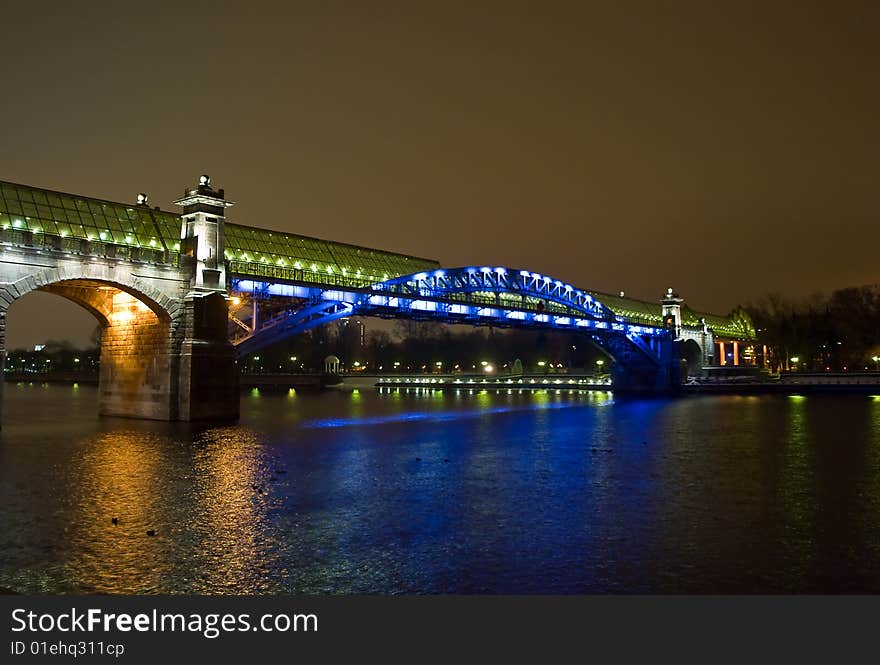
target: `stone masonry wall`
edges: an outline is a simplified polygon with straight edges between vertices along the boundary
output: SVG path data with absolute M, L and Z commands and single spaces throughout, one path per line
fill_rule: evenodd
M 102 332 L 100 372 L 100 401 L 99 410 L 100 414 L 167 420 L 172 417 L 171 390 L 171 345 L 169 321 L 162 319 L 148 307 L 128 294 L 120 291 L 113 298 L 113 308 L 108 317 L 109 322 Z

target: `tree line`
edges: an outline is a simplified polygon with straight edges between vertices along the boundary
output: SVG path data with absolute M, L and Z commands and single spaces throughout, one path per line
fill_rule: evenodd
M 759 343 L 769 346 L 772 370 L 795 368 L 810 371 L 848 371 L 880 369 L 880 286 L 863 286 L 836 290 L 828 296 L 817 294 L 803 300 L 794 300 L 778 295 L 769 295 L 746 308 L 754 323 Z

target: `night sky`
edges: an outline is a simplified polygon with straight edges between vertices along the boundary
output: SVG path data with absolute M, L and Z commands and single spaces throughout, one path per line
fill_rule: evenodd
M 878 282 L 878 154 L 880 150 L 880 4 L 828 2 L 820 9 L 801 3 L 638 3 L 458 3 L 292 2 L 283 3 L 170 3 L 166 11 L 157 3 L 4 3 L 3 10 L 3 87 L 0 179 L 123 201 L 147 190 L 151 204 L 166 207 L 204 171 L 237 203 L 228 216 L 233 221 L 437 258 L 445 265 L 487 264 L 526 267 L 589 288 L 656 300 L 671 285 L 695 308 L 722 313 L 771 291 L 799 298 L 820 290 Z M 96 323 L 89 315 L 56 297 L 37 293 L 16 305 L 9 316 L 9 347 L 66 336 L 82 344 Z

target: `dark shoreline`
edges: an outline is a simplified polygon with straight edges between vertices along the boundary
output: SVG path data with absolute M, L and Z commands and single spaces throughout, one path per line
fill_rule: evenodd
M 853 384 L 759 384 L 682 386 L 681 393 L 691 395 L 709 395 L 716 394 L 745 395 L 781 394 L 793 395 L 816 394 L 843 394 L 880 395 L 880 384 Z

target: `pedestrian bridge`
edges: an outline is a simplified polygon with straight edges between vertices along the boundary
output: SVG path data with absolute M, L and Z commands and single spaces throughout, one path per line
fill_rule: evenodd
M 147 418 L 191 420 L 238 417 L 237 357 L 338 318 L 355 315 L 427 320 L 478 325 L 584 331 L 614 358 L 613 377 L 616 390 L 665 391 L 677 385 L 678 344 L 692 342 L 706 365 L 716 360 L 716 344 L 746 342 L 755 338 L 752 324 L 745 315 L 720 316 L 693 311 L 670 289 L 655 303 L 590 291 L 527 269 L 495 266 L 444 267 L 433 260 L 227 222 L 225 209 L 233 204 L 203 175 L 196 187 L 186 189 L 178 202 L 180 214 L 151 207 L 144 193 L 133 203 L 120 203 L 0 181 L 0 365 L 5 365 L 5 321 L 11 303 L 33 291 L 49 292 L 69 299 L 93 314 L 102 327 L 100 392 L 102 413 Z

